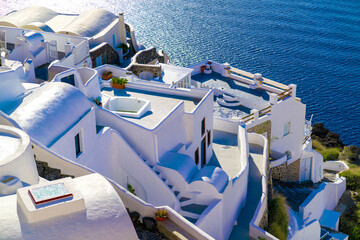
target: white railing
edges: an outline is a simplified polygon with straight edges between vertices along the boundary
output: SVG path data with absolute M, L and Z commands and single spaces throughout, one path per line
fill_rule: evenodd
M 74 64 L 75 66 L 84 61 L 89 55 L 89 46 L 88 41 L 84 41 L 86 40 L 83 41 L 77 45 L 76 45 L 74 50 L 73 53 L 75 57 L 74 58 Z

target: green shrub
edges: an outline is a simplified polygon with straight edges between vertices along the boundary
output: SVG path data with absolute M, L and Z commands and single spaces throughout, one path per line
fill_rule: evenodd
M 340 173 L 340 177 L 341 176 L 346 178 L 346 182 L 347 190 L 358 191 L 360 191 L 360 168 L 359 166 L 353 167 L 355 165 L 351 165 L 351 168 L 348 170 Z
M 349 240 L 359 240 L 360 238 L 360 203 L 356 204 L 358 205 L 354 205 L 343 214 L 341 215 L 340 220 L 339 227 L 339 231 L 349 235 Z
M 316 139 L 312 139 L 312 145 L 314 150 L 320 151 L 325 150 L 325 146 L 317 140 Z
M 347 160 L 351 162 L 355 162 L 359 161 L 360 157 L 360 151 L 359 147 L 352 145 L 348 146 L 345 146 L 343 150 L 339 156 L 339 159 L 343 160 Z
M 289 223 L 289 218 L 287 212 L 286 201 L 284 197 L 279 195 L 276 195 L 269 204 L 269 216 L 268 221 L 269 223 L 268 228 L 268 232 L 275 236 L 281 240 L 286 240 L 287 238 L 288 232 L 287 228 Z
M 319 152 L 323 155 L 324 161 L 331 160 L 338 160 L 339 155 L 341 151 L 341 149 L 339 148 L 330 148 L 326 149 Z

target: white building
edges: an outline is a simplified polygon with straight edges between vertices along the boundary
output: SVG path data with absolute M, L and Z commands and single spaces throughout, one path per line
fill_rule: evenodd
M 87 62 L 87 66 L 91 65 L 96 66 L 108 63 L 120 64 L 129 53 L 129 48 L 134 52 L 138 51 L 141 47 L 136 43 L 135 34 L 133 28 L 130 24 L 124 22 L 124 16 L 122 12 L 117 16 L 106 10 L 102 9 L 94 9 L 88 10 L 80 14 L 66 14 L 58 13 L 44 7 L 32 6 L 16 11 L 14 11 L 4 16 L 0 17 L 0 26 L 21 29 L 26 29 L 42 33 L 54 33 L 60 38 L 64 38 L 72 39 L 72 37 L 86 39 L 88 43 L 87 47 L 90 49 L 91 62 Z M 71 49 L 77 46 L 69 43 Z M 127 30 L 130 37 L 127 40 Z M 60 45 L 55 42 L 53 45 Z
M 118 44 L 127 43 L 125 26 L 122 13 L 118 18 L 104 10 L 91 10 L 79 15 L 60 14 L 45 8 L 31 7 L 0 17 L 0 42 L 2 47 L 0 73 L 0 123 L 17 127 L 26 132 L 34 143 L 35 155 L 48 158 L 51 164 L 78 177 L 97 172 L 109 180 L 124 203 L 131 210 L 140 211 L 142 216 L 149 216 L 160 206 L 168 206 L 170 220 L 193 237 L 201 239 L 211 238 L 226 239 L 237 229 L 254 238 L 268 236 L 264 229 L 266 222 L 267 197 L 269 176 L 288 182 L 319 182 L 323 177 L 323 165 L 321 155 L 312 149 L 310 134 L 311 124 L 305 120 L 306 107 L 296 95 L 296 85 L 284 85 L 264 78 L 259 74 L 252 74 L 233 68 L 228 64 L 220 64 L 208 61 L 186 68 L 169 65 L 166 54 L 156 54 L 164 63 L 139 52 L 134 58 L 141 58 L 144 63 L 134 62 L 126 69 L 105 64 L 110 55 L 122 58 L 122 49 L 117 48 Z M 313 232 L 312 237 L 317 236 L 320 226 L 318 221 L 326 210 L 318 211 L 308 220 L 314 205 L 303 206 L 304 227 L 292 235 L 298 237 Z M 111 71 L 113 76 L 129 80 L 125 89 L 113 89 L 110 81 L 103 81 L 101 77 L 105 71 Z M 30 184 L 37 184 L 35 171 L 29 171 Z M 109 198 L 114 200 L 123 214 L 122 202 L 113 195 Z M 134 51 L 140 50 L 134 39 L 130 26 Z M 21 208 L 26 210 L 28 200 L 23 200 Z M 10 173 L 22 180 L 22 173 Z M 15 203 L 13 197 L 6 200 L 10 205 Z M 98 106 L 94 100 L 100 100 L 102 105 Z M 80 227 L 86 230 L 92 224 Z M 331 208 L 338 198 L 325 209 Z M 82 184 L 80 178 L 73 180 Z M 337 196 L 342 194 L 340 186 Z M 51 81 L 38 84 L 42 80 Z M 80 27 L 87 24 L 87 29 Z M 12 221 L 20 221 L 14 217 Z M 90 69 L 91 65 L 98 68 Z

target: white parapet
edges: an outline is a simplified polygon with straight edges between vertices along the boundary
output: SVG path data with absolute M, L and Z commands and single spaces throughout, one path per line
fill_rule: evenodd
M 34 158 L 34 154 L 32 150 L 29 136 L 23 131 L 14 127 L 1 125 L 0 128 L 0 153 L 1 151 L 0 160 L 0 176 L 13 176 L 19 179 L 23 182 L 30 184 L 37 184 L 39 180 L 36 164 Z

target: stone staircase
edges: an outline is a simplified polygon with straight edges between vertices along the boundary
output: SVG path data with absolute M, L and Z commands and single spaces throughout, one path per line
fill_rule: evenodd
M 240 101 L 233 97 L 225 94 L 222 95 L 224 96 L 218 96 L 216 100 L 217 103 L 222 106 L 229 107 L 234 107 L 239 106 L 241 105 Z
M 62 174 L 60 169 L 49 167 L 47 162 L 35 160 L 36 162 L 38 172 L 39 176 L 51 181 L 58 179 L 69 177 L 74 178 L 74 176 L 65 174 Z
M 278 193 L 282 194 L 286 199 L 287 202 L 293 210 L 297 212 L 299 211 L 299 207 L 302 203 L 314 189 L 312 188 L 305 188 L 307 187 L 301 188 L 284 186 L 278 185 L 274 185 L 274 190 Z
M 193 199 L 193 198 L 196 194 L 200 194 L 200 192 L 181 192 L 173 185 L 169 183 L 169 181 L 162 176 L 161 172 L 156 169 L 156 166 L 154 166 L 150 164 L 145 160 L 144 160 L 153 170 L 167 185 L 179 201 L 181 207 L 180 214 L 189 221 L 195 225 L 197 221 L 203 212 L 208 206 L 209 205 L 204 205 L 195 203 Z

